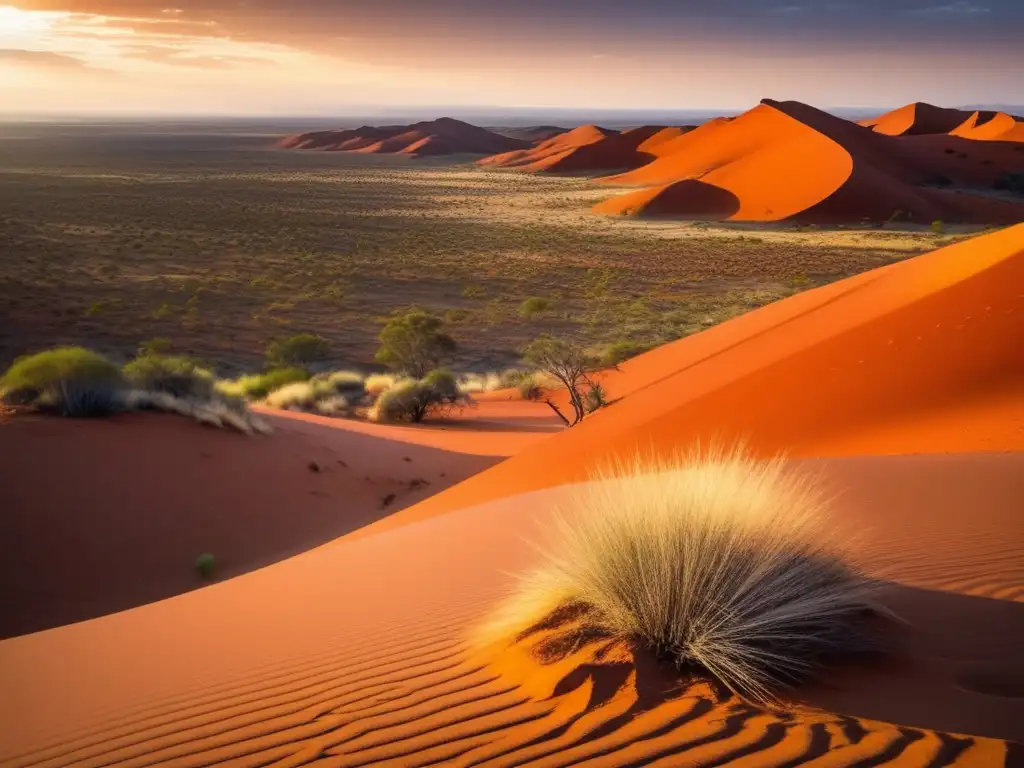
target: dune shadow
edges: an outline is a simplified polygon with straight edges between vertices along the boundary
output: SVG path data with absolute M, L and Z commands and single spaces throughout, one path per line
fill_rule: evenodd
M 740 211 L 741 201 L 733 193 L 725 189 L 697 179 L 686 179 L 671 184 L 660 191 L 647 205 L 641 213 L 645 215 L 662 216 L 671 216 L 682 219 L 718 220 L 731 218 Z

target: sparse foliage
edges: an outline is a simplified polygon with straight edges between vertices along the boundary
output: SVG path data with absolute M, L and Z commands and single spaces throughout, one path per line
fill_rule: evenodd
M 287 339 L 275 340 L 268 345 L 266 352 L 267 363 L 272 368 L 280 368 L 293 367 L 307 368 L 312 364 L 325 358 L 330 353 L 330 344 L 327 339 L 319 335 L 307 333 L 301 333 Z
M 167 393 L 180 398 L 208 399 L 214 395 L 214 380 L 212 374 L 190 358 L 182 356 L 171 356 L 160 354 L 144 354 L 124 366 L 123 372 L 130 383 L 137 388 L 150 391 Z
M 504 606 L 482 633 L 489 635 L 524 631 L 564 608 L 575 607 L 581 610 L 583 626 L 607 635 L 635 640 L 680 667 L 703 669 L 737 693 L 757 702 L 771 702 L 777 687 L 802 680 L 829 655 L 868 649 L 859 619 L 874 609 L 871 583 L 847 562 L 822 525 L 826 499 L 810 479 L 793 471 L 781 460 L 758 462 L 737 451 L 660 463 L 640 461 L 610 469 L 576 491 L 568 509 L 559 513 L 541 570 L 524 578 L 519 594 Z
M 421 309 L 413 309 L 390 320 L 381 332 L 379 338 L 381 345 L 376 355 L 376 361 L 416 378 L 420 378 L 449 359 L 456 349 L 455 341 L 444 331 L 444 324 L 441 319 Z
M 536 339 L 523 349 L 523 359 L 530 366 L 551 376 L 566 388 L 573 411 L 573 419 L 562 416 L 569 426 L 573 426 L 581 421 L 587 413 L 584 399 L 586 390 L 593 387 L 589 374 L 598 367 L 597 361 L 578 345 L 562 339 L 558 339 L 545 334 Z M 549 405 L 558 412 L 557 407 L 549 400 Z
M 465 402 L 466 398 L 459 390 L 456 378 L 451 372 L 444 370 L 433 370 L 420 380 L 409 379 L 398 382 L 381 394 L 375 405 L 373 414 L 376 420 L 386 422 L 409 421 L 416 423 L 421 422 L 428 414 L 451 407 L 460 402 Z
M 124 386 L 124 380 L 118 367 L 100 354 L 80 347 L 61 347 L 17 359 L 0 380 L 0 395 L 6 404 L 31 405 L 54 410 L 66 416 L 92 416 L 106 415 L 118 410 L 119 395 Z

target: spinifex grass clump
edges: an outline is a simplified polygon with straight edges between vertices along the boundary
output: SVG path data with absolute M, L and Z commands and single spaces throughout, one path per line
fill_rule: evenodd
M 859 620 L 872 609 L 870 582 L 842 559 L 820 524 L 827 500 L 812 481 L 790 469 L 780 460 L 758 462 L 737 451 L 656 463 L 638 461 L 603 474 L 577 491 L 571 504 L 555 518 L 553 539 L 543 550 L 546 560 L 541 570 L 527 578 L 494 626 L 530 626 L 561 607 L 582 607 L 588 625 L 602 633 L 635 640 L 679 666 L 705 670 L 735 692 L 755 701 L 771 701 L 774 688 L 805 678 L 826 656 L 866 648 Z
M 195 568 L 199 576 L 205 580 L 213 580 L 215 573 L 215 558 L 213 554 L 209 553 L 203 553 L 197 557 L 195 564 Z

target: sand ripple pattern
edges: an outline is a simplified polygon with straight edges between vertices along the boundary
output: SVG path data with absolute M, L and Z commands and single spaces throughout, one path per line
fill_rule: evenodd
M 347 644 L 334 652 L 254 672 L 251 678 L 147 705 L 104 725 L 71 735 L 43 750 L 6 758 L 2 765 L 47 768 L 172 766 L 176 768 L 338 766 L 548 766 L 734 766 L 738 768 L 777 766 L 993 766 L 1006 764 L 1007 746 L 1003 741 L 942 733 L 817 712 L 770 713 L 714 691 L 705 683 L 694 684 L 673 698 L 652 703 L 637 694 L 636 672 L 627 665 L 574 665 L 561 677 L 551 695 L 538 696 L 474 657 L 451 633 L 449 617 L 435 617 L 435 623 L 414 633 L 394 633 L 376 641 Z

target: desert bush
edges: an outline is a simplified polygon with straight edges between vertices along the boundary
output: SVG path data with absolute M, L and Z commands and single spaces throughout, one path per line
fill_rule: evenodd
M 36 406 L 54 410 L 62 415 L 79 417 L 107 415 L 120 409 L 120 394 L 125 384 L 120 368 L 101 355 L 80 347 L 61 347 L 17 359 L 0 380 L 0 397 L 8 404 Z
M 499 375 L 500 388 L 509 388 L 518 387 L 523 380 L 531 375 L 531 372 L 521 369 L 512 368 L 502 371 Z
M 523 358 L 526 363 L 540 372 L 551 377 L 567 390 L 573 410 L 573 420 L 567 419 L 549 399 L 548 404 L 570 427 L 582 421 L 587 412 L 583 396 L 587 387 L 592 387 L 589 376 L 591 372 L 600 367 L 600 363 L 578 345 L 568 340 L 558 339 L 545 334 L 537 338 L 523 349 Z
M 217 382 L 216 389 L 223 394 L 242 398 L 251 401 L 264 399 L 272 392 L 289 384 L 309 380 L 309 373 L 301 368 L 292 367 L 272 370 L 262 374 L 246 375 L 234 380 L 222 380 Z
M 208 399 L 214 395 L 214 380 L 211 372 L 201 367 L 193 360 L 187 357 L 158 354 L 143 354 L 124 366 L 123 373 L 133 387 L 149 391 L 164 392 L 180 398 Z
M 343 397 L 350 403 L 354 403 L 363 399 L 367 393 L 366 380 L 361 373 L 349 371 L 338 371 L 326 375 L 326 382 L 336 394 Z
M 502 381 L 500 375 L 496 373 L 479 374 L 471 373 L 459 375 L 458 381 L 459 390 L 464 393 L 490 392 L 502 388 Z
M 774 687 L 799 681 L 831 654 L 867 648 L 858 620 L 874 608 L 871 585 L 834 546 L 822 521 L 827 499 L 810 478 L 787 467 L 781 459 L 761 462 L 736 451 L 696 454 L 666 462 L 636 461 L 597 474 L 591 483 L 578 486 L 567 508 L 557 514 L 541 569 L 523 579 L 518 593 L 494 618 L 484 633 L 493 635 L 534 626 L 561 608 L 574 607 L 583 611 L 583 625 L 599 632 L 637 641 L 680 667 L 703 669 L 738 694 L 759 702 L 772 701 Z
M 215 557 L 210 553 L 203 553 L 196 559 L 195 567 L 198 574 L 205 580 L 212 580 L 214 575 L 215 563 Z
M 169 354 L 173 347 L 172 343 L 169 339 L 161 337 L 156 337 L 142 342 L 139 346 L 138 355 L 155 354 Z
M 550 307 L 551 302 L 547 298 L 541 297 L 532 297 L 525 300 L 520 306 L 519 312 L 521 316 L 527 319 L 531 319 L 547 311 Z
M 330 351 L 330 342 L 325 338 L 316 334 L 302 333 L 286 339 L 272 341 L 268 346 L 266 352 L 267 364 L 272 368 L 305 367 L 326 357 Z
M 185 398 L 175 396 L 166 392 L 139 390 L 131 390 L 123 394 L 123 408 L 134 411 L 149 410 L 177 414 L 207 425 L 219 428 L 230 428 L 246 434 L 260 433 L 269 434 L 272 430 L 269 424 L 248 409 L 245 401 L 229 399 L 218 393 L 207 399 Z
M 586 393 L 585 400 L 585 406 L 588 413 L 593 413 L 607 405 L 606 392 L 604 388 L 600 383 L 594 382 L 590 386 Z
M 443 330 L 443 320 L 421 309 L 414 309 L 390 319 L 379 335 L 381 345 L 376 354 L 376 361 L 413 377 L 420 378 L 450 358 L 456 347 L 454 340 Z
M 524 400 L 535 401 L 541 399 L 544 391 L 541 383 L 539 377 L 534 374 L 528 374 L 520 379 L 517 388 L 521 396 Z
M 945 231 L 945 227 L 944 223 L 940 220 L 936 220 L 931 223 L 931 228 L 932 232 L 936 235 L 942 235 Z
M 393 386 L 397 381 L 395 376 L 384 374 L 376 374 L 367 377 L 364 383 L 367 396 L 374 399 L 378 397 Z
M 312 409 L 318 401 L 334 395 L 333 391 L 325 382 L 318 383 L 311 380 L 302 382 L 295 382 L 275 390 L 268 395 L 263 404 L 270 407 L 286 410 L 290 409 L 307 410 Z
M 631 358 L 648 351 L 649 346 L 633 341 L 623 340 L 609 344 L 603 352 L 600 358 L 600 363 L 602 367 L 614 367 Z
M 430 414 L 444 410 L 460 402 L 466 402 L 465 396 L 459 391 L 455 376 L 447 370 L 436 370 L 429 373 L 421 380 L 407 379 L 398 382 L 380 395 L 371 412 L 371 419 L 382 422 L 393 422 L 410 421 L 414 423 L 420 422 Z

